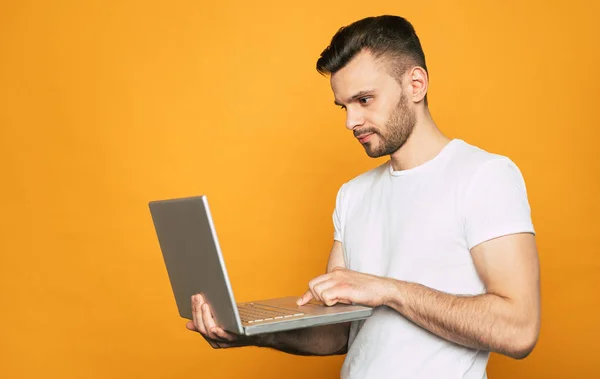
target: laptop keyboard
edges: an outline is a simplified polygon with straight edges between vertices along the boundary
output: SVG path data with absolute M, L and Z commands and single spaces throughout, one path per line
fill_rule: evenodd
M 243 322 L 251 323 L 257 323 L 269 321 L 287 319 L 304 315 L 304 313 L 295 313 L 294 311 L 280 308 L 274 308 L 252 303 L 248 303 L 246 304 L 238 305 L 238 311 Z

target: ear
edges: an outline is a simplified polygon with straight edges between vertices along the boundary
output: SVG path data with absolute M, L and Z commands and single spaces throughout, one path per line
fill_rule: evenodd
M 428 76 L 426 71 L 422 67 L 416 66 L 408 71 L 409 89 L 409 99 L 416 103 L 423 101 L 427 93 L 428 87 Z

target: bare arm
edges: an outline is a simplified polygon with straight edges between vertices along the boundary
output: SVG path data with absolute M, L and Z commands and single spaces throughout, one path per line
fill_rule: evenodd
M 471 252 L 475 266 L 486 288 L 486 294 L 471 296 L 458 296 L 434 290 L 423 285 L 374 276 L 343 269 L 337 269 L 330 273 L 314 279 L 310 283 L 311 290 L 303 296 L 303 303 L 315 297 L 330 305 L 347 300 L 362 304 L 374 306 L 388 305 L 416 324 L 447 340 L 469 347 L 497 352 L 519 360 L 525 357 L 532 351 L 537 341 L 540 327 L 539 271 L 537 250 L 534 237 L 530 234 L 516 234 L 491 240 L 473 248 Z
M 518 234 L 489 241 L 473 248 L 472 253 L 474 262 L 480 276 L 486 287 L 486 293 L 478 296 L 456 296 L 440 292 L 414 283 L 396 281 L 397 291 L 389 300 L 389 305 L 409 319 L 421 326 L 442 337 L 459 344 L 474 348 L 494 351 L 518 359 L 526 357 L 535 346 L 538 336 L 540 324 L 539 273 L 537 251 L 533 234 Z
M 350 324 L 346 323 L 336 324 L 295 330 L 262 335 L 258 338 L 252 341 L 250 345 L 270 348 L 290 354 L 298 355 L 317 356 L 325 356 L 345 354 L 347 350 L 347 344 Z
M 267 347 L 291 354 L 300 355 L 337 355 L 346 353 L 350 324 L 342 323 L 260 335 L 248 337 L 231 334 L 216 326 L 209 308 L 203 302 L 202 297 L 196 294 L 192 305 L 194 309 L 194 321 L 187 324 L 188 329 L 200 332 L 209 343 L 215 348 L 251 346 Z M 345 267 L 341 242 L 335 241 L 331 250 L 327 266 L 327 272 L 331 272 L 335 267 Z

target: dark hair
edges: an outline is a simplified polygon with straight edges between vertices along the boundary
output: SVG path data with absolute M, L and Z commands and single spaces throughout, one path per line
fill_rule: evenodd
M 361 51 L 368 50 L 377 59 L 387 59 L 391 73 L 397 80 L 411 67 L 415 65 L 420 66 L 427 72 L 425 57 L 418 37 L 411 23 L 402 17 L 389 15 L 365 18 L 340 28 L 333 37 L 329 45 L 322 53 L 316 64 L 317 71 L 322 74 L 333 74 L 340 70 Z M 424 103 L 427 104 L 427 96 Z

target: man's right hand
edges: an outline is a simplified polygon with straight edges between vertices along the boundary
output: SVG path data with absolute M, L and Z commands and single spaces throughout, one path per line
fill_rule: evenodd
M 186 325 L 187 329 L 199 332 L 214 349 L 247 346 L 252 345 L 251 341 L 247 337 L 234 334 L 227 332 L 216 325 L 209 306 L 200 294 L 195 294 L 192 298 L 193 321 L 189 321 Z
M 311 328 L 305 328 L 283 332 L 256 335 L 251 337 L 229 333 L 216 325 L 209 306 L 201 294 L 192 296 L 193 321 L 187 322 L 186 327 L 190 330 L 199 332 L 214 349 L 248 346 L 266 347 L 296 355 L 333 355 L 342 354 L 347 344 L 350 324 L 346 323 L 334 324 Z

